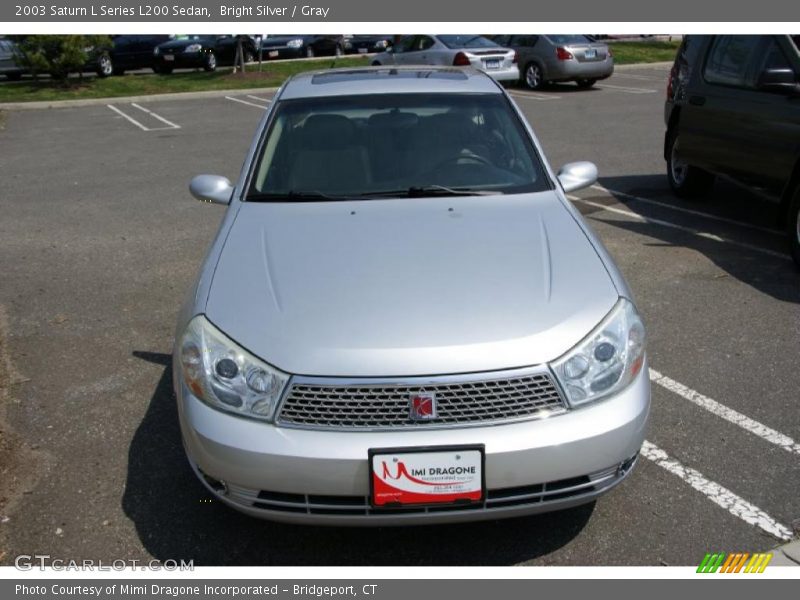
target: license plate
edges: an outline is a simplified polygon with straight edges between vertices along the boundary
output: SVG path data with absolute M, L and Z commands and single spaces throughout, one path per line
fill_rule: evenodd
M 484 477 L 484 446 L 444 447 L 389 449 L 374 449 L 369 451 L 370 473 L 370 498 L 372 506 L 378 508 L 394 508 L 406 506 L 454 505 L 469 504 L 483 501 L 485 492 Z
M 500 61 L 498 60 L 487 60 L 486 59 L 485 64 L 487 70 L 498 69 L 500 68 Z
M 174 55 L 170 55 L 168 54 L 163 56 L 164 60 L 168 62 L 170 61 L 174 61 Z
M 269 51 L 268 55 L 270 59 L 271 58 L 275 58 L 279 56 L 279 51 Z
M 366 48 L 358 48 L 358 53 L 365 54 L 367 53 L 368 49 Z
M 584 54 L 585 58 L 588 59 L 595 59 L 597 56 L 597 51 L 594 49 L 587 49 Z

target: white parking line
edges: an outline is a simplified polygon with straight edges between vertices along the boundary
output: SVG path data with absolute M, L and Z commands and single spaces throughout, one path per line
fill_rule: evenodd
M 106 106 L 144 131 L 149 131 L 150 129 L 145 126 L 117 108 L 113 105 L 109 104 Z
M 182 127 L 162 117 L 150 110 L 139 105 L 135 103 L 131 103 L 132 106 L 148 114 L 154 118 L 164 123 L 169 126 L 173 129 L 178 129 Z
M 788 540 L 792 538 L 792 533 L 787 527 L 781 524 L 764 511 L 743 499 L 726 488 L 708 479 L 699 472 L 669 457 L 667 453 L 654 444 L 646 440 L 641 448 L 641 455 L 680 478 L 696 490 L 704 494 L 707 498 L 733 515 L 753 526 L 757 526 L 764 531 L 782 540 Z
M 620 86 L 609 84 L 603 84 L 597 83 L 596 87 L 608 89 L 615 91 L 619 91 L 623 93 L 640 94 L 645 94 L 656 93 L 656 90 L 645 88 L 630 87 L 624 86 Z
M 556 100 L 562 97 L 557 95 L 541 94 L 533 92 L 527 92 L 525 93 L 510 93 L 510 95 L 516 98 L 521 98 L 531 100 L 543 101 L 550 100 Z
M 649 375 L 651 380 L 666 389 L 680 396 L 702 408 L 712 413 L 789 452 L 800 455 L 800 444 L 790 437 L 756 421 L 668 377 L 650 368 Z
M 271 99 L 259 97 L 259 96 L 250 95 L 246 95 L 246 97 L 263 102 L 267 103 L 271 103 L 272 101 Z
M 659 219 L 645 217 L 634 212 L 583 199 L 572 195 L 568 195 L 569 199 L 613 213 L 623 215 L 638 221 L 655 224 L 688 232 L 699 237 L 722 243 L 726 243 L 771 256 L 784 260 L 791 261 L 791 257 L 783 253 L 771 250 L 750 244 L 729 239 L 713 234 Z
M 263 110 L 267 110 L 267 107 L 263 105 L 250 102 L 229 96 L 225 96 L 226 99 L 232 101 L 258 108 Z
M 690 209 L 671 205 L 665 203 L 615 190 L 610 189 L 598 184 L 591 185 L 592 188 L 609 194 L 613 196 L 627 198 L 638 202 L 671 210 L 685 213 L 735 225 L 742 227 L 780 236 L 784 235 L 782 232 L 771 229 L 750 224 Z

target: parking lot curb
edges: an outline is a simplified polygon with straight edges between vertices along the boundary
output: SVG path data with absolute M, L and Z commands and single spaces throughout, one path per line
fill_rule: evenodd
M 0 103 L 0 110 L 35 110 L 82 107 L 115 103 L 150 102 L 178 101 L 183 100 L 222 97 L 230 95 L 248 93 L 269 93 L 277 91 L 278 87 L 266 87 L 262 88 L 247 88 L 190 92 L 179 92 L 163 94 L 158 94 L 81 99 L 75 100 L 63 100 L 45 101 Z
M 636 63 L 620 65 L 614 65 L 614 71 L 636 70 L 638 69 L 659 68 L 671 67 L 674 61 L 661 61 L 663 62 L 640 63 Z

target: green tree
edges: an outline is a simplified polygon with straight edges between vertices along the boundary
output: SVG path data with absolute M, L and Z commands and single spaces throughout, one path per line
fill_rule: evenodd
M 11 36 L 17 43 L 22 53 L 21 62 L 36 76 L 42 73 L 48 73 L 56 80 L 65 82 L 69 74 L 76 72 L 81 73 L 90 58 L 111 47 L 112 42 L 109 36 L 95 35 L 32 35 L 28 36 Z

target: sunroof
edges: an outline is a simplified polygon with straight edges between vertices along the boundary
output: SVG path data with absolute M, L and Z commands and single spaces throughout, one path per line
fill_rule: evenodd
M 450 80 L 462 81 L 467 79 L 467 75 L 462 70 L 456 69 L 437 69 L 433 70 L 415 69 L 404 69 L 387 68 L 378 69 L 351 71 L 339 71 L 317 74 L 312 77 L 312 84 L 323 84 L 386 79 L 417 79 Z

